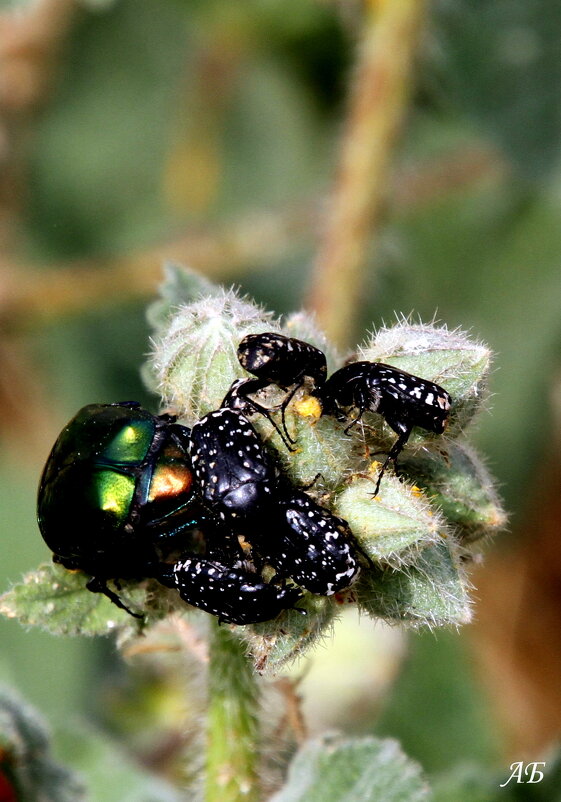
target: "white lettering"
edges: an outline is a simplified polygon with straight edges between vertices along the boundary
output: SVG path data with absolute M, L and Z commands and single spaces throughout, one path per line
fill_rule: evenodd
M 501 784 L 500 783 L 500 787 L 505 787 L 515 777 L 518 784 L 523 782 L 522 776 L 523 770 L 523 762 L 519 761 L 511 764 L 510 767 L 511 774 L 505 783 Z
M 511 764 L 510 767 L 511 774 L 505 782 L 499 785 L 501 788 L 507 786 L 510 781 L 515 779 L 516 783 L 537 783 L 542 781 L 544 777 L 544 773 L 536 767 L 540 766 L 545 767 L 545 761 L 539 761 L 529 762 L 525 767 L 523 761 L 518 761 Z M 529 778 L 524 780 L 524 776 Z
M 530 783 L 535 783 L 539 782 L 543 779 L 544 775 L 542 771 L 537 770 L 537 766 L 546 766 L 545 762 L 532 762 L 527 765 L 525 770 L 525 774 L 528 775 L 528 771 L 532 766 L 532 772 L 530 778 L 527 782 Z M 539 775 L 536 780 L 534 778 L 536 774 Z

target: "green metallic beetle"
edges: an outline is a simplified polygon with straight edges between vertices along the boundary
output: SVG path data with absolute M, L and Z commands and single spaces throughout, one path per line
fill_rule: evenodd
M 162 559 L 175 548 L 181 553 L 192 549 L 191 533 L 205 518 L 205 511 L 198 498 L 188 448 L 189 429 L 176 423 L 169 415 L 153 416 L 134 401 L 114 404 L 91 404 L 81 409 L 62 431 L 51 452 L 41 478 L 38 497 L 38 521 L 43 538 L 54 554 L 53 560 L 70 569 L 80 569 L 92 576 L 87 585 L 89 590 L 103 593 L 121 608 L 127 609 L 116 594 L 107 587 L 107 580 L 158 576 Z

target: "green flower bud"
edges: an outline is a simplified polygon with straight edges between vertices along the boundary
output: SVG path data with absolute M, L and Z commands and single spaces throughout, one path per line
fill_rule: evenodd
M 238 361 L 237 348 L 241 339 L 248 334 L 279 329 L 272 316 L 246 300 L 239 298 L 236 292 L 224 290 L 179 308 L 155 343 L 152 359 L 152 369 L 157 379 L 158 389 L 165 407 L 171 407 L 179 417 L 191 425 L 210 411 L 218 408 L 232 381 L 245 375 Z

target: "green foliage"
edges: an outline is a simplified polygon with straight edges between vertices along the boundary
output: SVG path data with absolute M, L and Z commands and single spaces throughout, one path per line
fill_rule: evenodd
M 22 112 L 34 130 L 17 129 L 18 140 L 29 156 L 27 198 L 31 204 L 21 234 L 37 259 L 121 252 L 186 227 L 194 216 L 235 218 L 254 208 L 279 202 L 293 208 L 302 196 L 314 203 L 333 167 L 331 142 L 348 76 L 349 48 L 361 23 L 352 4 L 253 2 L 240 4 L 176 0 L 142 4 L 135 0 L 84 0 L 76 24 L 66 35 L 67 46 L 55 55 L 55 79 L 32 113 Z M 559 4 L 551 0 L 495 2 L 434 3 L 427 12 L 428 33 L 415 79 L 419 90 L 396 166 L 397 201 L 392 191 L 388 223 L 365 296 L 373 300 L 361 323 L 390 319 L 399 308 L 473 327 L 496 350 L 499 369 L 492 376 L 494 415 L 483 415 L 478 436 L 513 511 L 534 495 L 530 485 L 550 441 L 552 384 L 558 368 L 560 271 L 559 266 Z M 31 344 L 51 415 L 61 424 L 81 405 L 92 400 L 144 397 L 134 378 L 146 338 L 139 311 L 127 306 L 101 313 L 92 310 L 38 331 Z M 401 460 L 406 502 L 417 485 L 455 540 L 469 544 L 500 528 L 505 519 L 492 481 L 474 450 L 463 441 L 416 435 Z M 414 662 L 408 692 L 402 693 L 402 715 L 411 728 L 406 750 L 430 764 L 430 745 L 447 767 L 465 752 L 460 729 L 482 744 L 477 759 L 488 749 L 470 714 L 477 702 L 475 691 L 464 704 L 457 696 L 469 678 L 469 666 L 454 661 L 438 637 L 425 640 L 424 661 Z M 35 632 L 15 632 L 14 620 L 2 624 L 3 663 L 62 717 L 79 709 L 81 698 L 98 698 L 85 681 L 98 662 L 96 642 L 66 642 Z M 337 423 L 324 418 L 315 425 L 295 414 L 289 424 L 306 447 L 292 459 L 272 437 L 283 467 L 297 483 L 308 484 L 324 459 L 331 470 L 316 481 L 328 504 L 337 504 L 355 485 L 340 485 L 339 459 L 356 467 L 360 438 L 337 438 Z M 21 441 L 16 461 L 2 472 L 6 548 L 3 586 L 44 557 L 29 501 L 19 517 L 10 490 L 25 484 L 19 458 L 28 446 Z M 282 248 L 278 260 L 251 258 L 235 277 L 260 300 L 281 311 L 298 303 L 307 276 L 301 251 L 288 262 Z M 121 613 L 105 599 L 82 590 L 86 578 L 67 574 L 64 580 L 81 588 L 67 596 L 84 611 L 95 605 L 93 630 L 101 632 Z M 386 589 L 379 600 L 390 602 L 389 583 L 407 584 L 411 559 L 431 551 L 429 542 L 407 528 L 413 542 L 405 573 L 379 558 Z M 315 614 L 293 619 L 316 638 L 329 631 L 328 619 L 338 608 L 328 600 L 307 597 L 300 606 L 316 605 Z M 452 779 L 440 799 L 494 798 L 495 778 L 473 779 L 464 786 Z M 165 185 L 168 170 L 185 192 L 206 195 L 206 205 L 171 201 Z M 371 443 L 386 446 L 393 434 L 373 415 Z M 0 7 L 23 13 L 41 6 L 29 0 L 2 0 Z M 48 578 L 30 609 L 48 627 L 50 623 L 41 612 L 41 593 L 50 605 Z M 173 288 L 168 308 L 192 301 L 190 293 Z M 283 660 L 292 637 L 270 633 Z M 249 648 L 272 661 L 274 652 L 260 639 Z M 126 586 L 126 595 L 144 605 L 145 590 Z M 126 301 L 126 288 L 119 287 L 106 301 Z M 553 784 L 517 789 L 539 793 L 542 786 L 555 799 Z M 390 473 L 382 483 L 382 494 L 395 490 Z M 489 160 L 482 170 L 472 156 L 482 152 Z M 292 334 L 314 342 L 308 331 L 290 330 Z M 78 646 L 93 650 L 77 659 Z M 38 475 L 43 454 L 30 469 Z M 29 50 L 41 57 L 42 44 Z M 360 471 L 371 478 L 366 460 Z M 73 682 L 69 663 L 77 665 Z
M 169 322 L 170 317 L 179 306 L 190 303 L 201 296 L 219 295 L 220 287 L 207 279 L 201 274 L 186 267 L 168 262 L 163 266 L 164 279 L 159 286 L 159 299 L 152 302 L 147 311 L 147 319 L 152 329 L 157 333 L 165 330 Z M 156 389 L 151 382 L 151 389 Z
M 28 573 L 21 582 L 0 597 L 0 613 L 9 618 L 17 618 L 24 626 L 37 626 L 55 635 L 106 635 L 123 628 L 138 628 L 142 625 L 126 612 L 115 605 L 103 594 L 89 592 L 86 587 L 88 577 L 80 571 L 69 571 L 53 563 L 40 566 L 36 571 Z M 149 611 L 148 619 L 154 620 L 158 615 L 154 609 L 150 615 L 150 602 L 145 590 L 130 583 L 123 583 L 122 600 L 133 609 L 138 608 Z
M 84 726 L 75 725 L 74 727 L 66 727 L 56 734 L 56 743 L 65 758 L 85 779 L 89 793 L 88 799 L 97 802 L 113 802 L 117 799 L 121 802 L 182 802 L 184 795 L 169 783 L 136 763 L 122 746 L 103 733 Z
M 32 162 L 31 184 L 35 187 L 27 210 L 30 241 L 35 250 L 44 257 L 76 257 L 88 252 L 110 252 L 116 247 L 128 247 L 141 232 L 144 243 L 163 230 L 165 215 L 159 184 L 168 146 L 170 118 L 174 112 L 184 56 L 183 15 L 172 2 L 163 2 L 155 15 L 152 4 L 120 0 L 102 7 L 92 8 L 81 14 L 63 56 L 70 68 L 62 73 L 47 111 L 36 128 L 37 145 Z
M 487 699 L 470 671 L 473 659 L 465 641 L 452 631 L 429 632 L 425 630 L 419 632 L 410 639 L 408 653 L 377 718 L 374 728 L 376 736 L 397 738 L 408 755 L 420 762 L 431 778 L 442 772 L 447 772 L 457 765 L 461 775 L 461 763 L 471 761 L 484 774 L 487 769 L 502 765 L 499 734 L 493 724 L 492 712 Z M 452 794 L 449 802 L 457 802 Z
M 443 483 L 460 484 L 445 457 L 439 456 L 443 446 L 436 437 L 421 432 L 408 453 L 422 453 L 424 459 L 443 460 L 442 474 L 434 473 L 434 485 L 423 476 L 427 493 L 388 474 L 376 499 L 372 498 L 374 482 L 365 475 L 364 442 L 360 433 L 347 438 L 338 422 L 301 414 L 302 398 L 297 398 L 286 414 L 289 429 L 297 435 L 298 450 L 290 454 L 261 418 L 254 421 L 293 480 L 305 484 L 321 473 L 318 486 L 309 490 L 348 521 L 363 550 L 374 563 L 371 571 L 364 569 L 355 591 L 359 603 L 370 615 L 417 625 L 459 624 L 469 620 L 468 586 L 460 562 L 460 549 L 455 537 L 455 526 L 473 527 L 474 508 L 466 502 L 462 508 L 452 499 L 448 519 L 433 503 Z M 269 315 L 232 293 L 213 292 L 181 307 L 157 332 L 151 366 L 168 403 L 187 424 L 219 405 L 232 379 L 242 375 L 236 355 L 238 342 L 249 332 L 280 330 Z M 420 325 L 410 325 L 405 321 L 392 329 L 383 329 L 361 353 L 368 358 L 378 357 L 430 379 L 453 385 L 457 425 L 452 425 L 450 434 L 457 436 L 481 402 L 490 360 L 489 351 L 460 332 Z M 311 645 L 330 624 L 335 610 L 324 602 L 319 617 L 308 615 L 308 622 L 298 624 L 297 613 L 287 611 L 276 621 L 249 628 L 251 649 L 257 666 L 271 671 Z M 488 520 L 497 521 L 504 517 L 487 474 L 471 470 L 473 497 L 486 499 Z M 368 448 L 375 453 L 385 442 L 386 433 L 378 439 L 368 434 Z M 284 333 L 303 334 L 302 317 L 296 332 L 293 317 L 291 327 L 279 327 Z M 414 470 L 407 477 L 416 482 Z M 369 467 L 374 478 L 377 466 Z M 177 274 L 170 279 L 177 286 Z
M 402 464 L 406 472 L 412 472 L 416 477 L 416 481 L 420 487 L 431 492 L 431 501 L 441 509 L 443 514 L 455 527 L 455 533 L 462 543 L 470 543 L 503 528 L 506 523 L 506 516 L 497 495 L 493 480 L 479 456 L 465 443 L 454 442 L 447 445 L 446 454 L 426 452 L 422 451 L 405 457 Z
M 369 478 L 357 478 L 337 498 L 336 513 L 348 521 L 354 534 L 358 537 L 365 551 L 372 560 L 388 565 L 410 564 L 415 562 L 417 553 L 425 547 L 439 542 L 446 527 L 444 519 L 430 504 L 425 496 L 418 489 L 401 483 L 396 476 L 385 476 L 377 496 L 373 499 L 373 491 L 377 474 L 375 469 Z
M 35 799 L 44 802 L 84 802 L 93 798 L 98 802 L 110 802 L 118 798 L 120 802 L 179 802 L 180 795 L 169 785 L 133 763 L 114 743 L 89 729 L 68 729 L 57 737 L 57 747 L 62 746 L 67 758 L 80 773 L 80 777 L 57 763 L 52 754 L 51 737 L 36 712 L 9 689 L 0 686 L 0 797 L 7 802 L 30 802 Z M 84 777 L 91 795 L 85 790 Z
M 240 631 L 240 635 L 248 645 L 250 654 L 258 672 L 264 674 L 275 675 L 283 668 L 305 653 L 329 634 L 331 625 L 337 613 L 337 603 L 331 598 L 306 594 L 296 610 L 284 611 L 275 621 L 252 625 Z
M 378 802 L 421 802 L 429 799 L 428 786 L 424 780 L 419 766 L 405 756 L 396 741 L 367 738 L 353 740 L 328 735 L 304 745 L 294 759 L 290 767 L 286 786 L 271 798 L 271 802 Z
M 10 618 L 17 617 L 25 626 L 39 626 L 54 634 L 106 634 L 114 630 L 118 622 L 124 623 L 127 613 L 113 605 L 103 595 L 86 592 L 85 587 L 88 577 L 80 572 L 72 572 L 53 564 L 46 564 L 26 576 L 22 582 L 0 597 L 0 612 Z
M 232 382 L 243 375 L 243 370 L 239 364 L 236 353 L 237 343 L 245 335 L 265 330 L 277 330 L 271 314 L 265 313 L 252 304 L 239 298 L 232 292 L 222 291 L 177 308 L 175 315 L 169 321 L 164 333 L 157 340 L 153 360 L 153 371 L 158 381 L 158 390 L 166 407 L 171 407 L 190 426 L 210 411 L 218 407 Z
M 454 542 L 449 541 L 424 549 L 418 555 L 414 564 L 397 569 L 383 566 L 362 574 L 357 583 L 355 592 L 359 606 L 372 616 L 382 618 L 390 622 L 408 623 L 414 626 L 436 627 L 452 624 L 458 625 L 468 623 L 471 617 L 467 591 L 468 585 L 460 560 L 460 553 Z
M 521 783 L 517 782 L 516 777 L 509 781 L 512 767 L 506 767 L 502 773 L 485 769 L 475 763 L 462 763 L 438 776 L 433 783 L 433 802 L 512 802 L 559 802 L 561 798 L 561 775 L 558 749 L 555 753 L 545 755 L 544 764 L 536 767 L 537 772 L 543 773 L 542 780 L 537 773 L 533 782 L 527 782 L 531 777 L 533 769 L 532 763 L 524 763 L 521 772 Z M 514 771 L 516 771 L 516 764 L 511 764 Z

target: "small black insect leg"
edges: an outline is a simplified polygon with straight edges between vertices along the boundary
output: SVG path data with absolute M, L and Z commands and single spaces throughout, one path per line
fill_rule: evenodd
M 361 408 L 357 416 L 351 420 L 351 422 L 345 427 L 344 432 L 347 435 L 349 435 L 350 430 L 361 420 L 363 415 L 366 410 L 363 408 Z
M 119 596 L 108 588 L 106 580 L 96 577 L 92 577 L 85 586 L 89 591 L 103 593 L 113 603 L 119 608 L 124 610 L 132 616 L 143 621 L 144 617 L 142 614 L 136 613 L 129 609 L 122 601 Z
M 380 486 L 381 480 L 390 461 L 394 463 L 394 468 L 397 474 L 397 459 L 405 445 L 411 433 L 412 426 L 401 431 L 398 438 L 392 446 L 386 457 L 379 474 L 378 477 L 375 490 L 372 497 L 375 498 L 378 494 Z
M 351 429 L 360 422 L 365 412 L 369 410 L 369 398 L 367 393 L 361 391 L 359 387 L 356 387 L 352 405 L 358 409 L 358 413 L 344 429 L 344 433 L 348 436 Z
M 270 382 L 265 379 L 260 378 L 250 379 L 252 378 L 241 381 L 234 381 L 230 389 L 222 401 L 221 408 L 228 408 L 239 411 L 243 414 L 260 413 L 269 421 L 289 451 L 294 451 L 293 446 L 293 442 L 287 432 L 285 435 L 272 416 L 269 409 L 268 409 L 247 396 L 269 386 Z M 274 407 L 275 410 L 280 407 Z
M 358 413 L 356 417 L 352 419 L 348 426 L 345 427 L 344 432 L 348 435 L 351 428 L 353 428 L 356 424 L 360 422 L 364 414 L 369 408 L 369 402 L 368 397 L 365 393 L 357 391 L 354 406 L 358 407 Z
M 297 381 L 292 390 L 289 391 L 283 400 L 280 406 L 282 424 L 286 438 L 293 446 L 297 441 L 291 437 L 287 429 L 285 415 L 286 410 L 296 393 L 303 385 L 303 381 Z M 290 450 L 294 450 L 291 447 Z
M 323 474 L 319 471 L 312 480 L 306 485 L 299 486 L 299 489 L 303 491 L 307 491 L 313 487 L 320 478 L 323 479 Z
M 286 447 L 291 452 L 295 451 L 294 445 L 296 441 L 291 438 L 287 430 L 284 415 L 285 402 L 283 402 L 280 407 L 282 411 L 281 422 L 282 420 L 282 428 L 278 426 L 278 425 L 268 410 L 255 402 L 250 402 L 256 410 L 262 414 L 268 419 Z

